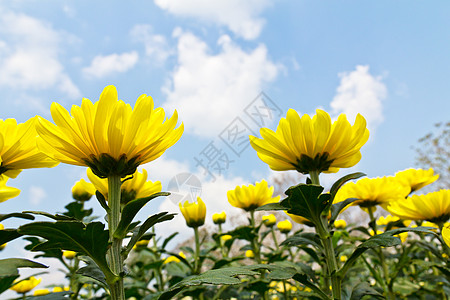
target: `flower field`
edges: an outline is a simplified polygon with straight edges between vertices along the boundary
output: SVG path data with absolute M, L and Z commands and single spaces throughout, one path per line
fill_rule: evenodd
M 225 212 L 216 212 L 212 218 L 215 225 L 213 233 L 203 229 L 208 208 L 199 196 L 195 203 L 179 202 L 179 209 L 194 236 L 175 250 L 167 246 L 176 235 L 163 236 L 154 228 L 156 224 L 170 224 L 175 214 L 161 211 L 141 221 L 136 218 L 138 212 L 156 198 L 169 196 L 162 189 L 161 182 L 150 181 L 146 170 L 139 171 L 138 166 L 157 160 L 169 147 L 175 147 L 185 130 L 175 111 L 169 119 L 162 108 L 156 108 L 151 97 L 144 94 L 138 98 L 134 107 L 119 99 L 115 86 L 106 86 L 96 103 L 84 98 L 80 106 L 74 105 L 69 112 L 56 102 L 51 105 L 51 121 L 38 116 L 18 125 L 14 119 L 0 120 L 0 202 L 16 197 L 21 191 L 8 185 L 8 179 L 17 177 L 31 168 L 56 167 L 60 163 L 86 167 L 88 181 L 81 179 L 72 188 L 73 201 L 67 204 L 63 213 L 57 214 L 24 210 L 0 215 L 0 244 L 2 249 L 15 239 L 26 240 L 25 249 L 36 256 L 33 260 L 18 257 L 0 258 L 0 294 L 13 290 L 17 299 L 347 299 L 447 299 L 450 292 L 450 190 L 446 189 L 422 193 L 421 189 L 438 180 L 439 176 L 433 170 L 413 169 L 402 170 L 391 176 L 368 178 L 361 172 L 349 174 L 339 179 L 326 191 L 319 179 L 358 164 L 361 158 L 361 149 L 370 137 L 364 116 L 358 114 L 352 125 L 343 113 L 334 122 L 326 111 L 318 109 L 315 115 L 300 115 L 291 108 L 279 122 L 276 131 L 266 128 L 259 129 L 261 137 L 249 136 L 249 142 L 258 157 L 274 171 L 294 170 L 304 175 L 306 180 L 288 188 L 283 195 L 277 195 L 266 179 L 250 184 L 240 185 L 227 193 L 229 205 L 240 209 L 248 222 L 223 228 L 230 223 Z M 49 288 L 38 276 L 48 267 L 38 261 L 43 257 L 61 262 L 67 281 L 63 284 Z M 358 209 L 364 218 L 357 223 L 346 220 L 346 211 Z M 94 218 L 92 206 L 101 204 L 105 218 Z M 36 268 L 35 276 L 26 277 L 19 275 L 22 268 Z M 17 228 L 8 227 L 8 219 L 21 219 L 22 225 Z M 36 221 L 37 215 L 46 221 Z

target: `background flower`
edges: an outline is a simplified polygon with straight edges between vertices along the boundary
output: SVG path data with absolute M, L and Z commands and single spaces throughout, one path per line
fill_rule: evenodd
M 180 203 L 179 204 L 180 210 L 182 214 L 186 221 L 187 226 L 192 227 L 198 227 L 203 225 L 205 221 L 206 213 L 206 206 L 200 197 L 197 197 L 197 202 L 191 203 L 190 204 L 187 200 L 184 204 Z
M 227 194 L 228 200 L 231 205 L 238 208 L 241 208 L 247 211 L 252 211 L 259 207 L 269 203 L 274 203 L 279 202 L 280 196 L 272 197 L 274 189 L 274 187 L 269 188 L 267 183 L 264 179 L 260 182 L 256 182 L 255 185 L 251 184 L 247 186 L 243 185 L 242 186 L 238 186 L 233 190 L 228 191 Z
M 414 169 L 410 168 L 396 173 L 395 176 L 398 180 L 404 183 L 405 185 L 410 186 L 410 193 L 420 189 L 425 186 L 430 184 L 436 181 L 439 177 L 439 175 L 435 175 L 433 169 L 431 168 L 427 170 L 419 169 Z

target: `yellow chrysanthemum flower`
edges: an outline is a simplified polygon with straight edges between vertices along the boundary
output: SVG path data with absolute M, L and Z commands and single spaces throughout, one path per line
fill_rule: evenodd
M 295 170 L 307 175 L 310 171 L 323 172 L 336 172 L 341 168 L 350 168 L 359 162 L 361 158 L 360 148 L 368 141 L 369 134 L 364 117 L 358 114 L 352 127 L 343 113 L 332 124 L 329 114 L 322 110 L 318 109 L 312 119 L 309 115 L 305 114 L 301 118 L 295 110 L 289 109 L 286 118 L 281 119 L 275 132 L 267 128 L 260 129 L 262 140 L 250 135 L 250 143 L 257 152 L 260 159 L 269 165 L 270 169 L 278 171 Z
M 33 294 L 33 296 L 41 296 L 49 294 L 51 292 L 47 289 L 37 289 L 39 290 L 35 290 Z
M 262 216 L 262 221 L 266 227 L 271 227 L 275 225 L 277 220 L 276 219 L 275 215 L 271 214 L 270 215 L 266 215 Z
M 230 235 L 223 235 L 219 238 L 224 242 L 226 242 L 228 240 L 232 239 L 232 236 Z
M 285 233 L 289 233 L 292 229 L 292 224 L 289 220 L 285 220 L 277 223 L 277 228 L 281 231 L 279 232 Z
M 0 203 L 17 196 L 20 194 L 20 190 L 16 188 L 6 186 L 6 183 L 8 179 L 8 177 L 2 176 L 0 176 Z
M 37 278 L 33 276 L 32 276 L 28 279 L 20 281 L 11 287 L 10 288 L 10 289 L 15 291 L 18 293 L 24 294 L 30 291 L 36 287 L 41 281 L 42 280 L 41 278 Z
M 345 255 L 343 255 L 339 257 L 339 260 L 342 262 L 346 262 L 348 259 L 349 258 Z
M 71 259 L 75 258 L 75 257 L 77 253 L 77 252 L 69 250 L 64 250 L 63 252 L 63 256 L 66 258 L 71 260 Z
M 121 186 L 121 203 L 125 204 L 132 200 L 150 196 L 156 193 L 161 192 L 162 186 L 160 181 L 154 182 L 146 180 L 148 176 L 147 172 L 144 168 L 141 172 L 137 171 L 133 174 L 131 179 L 125 180 Z M 100 178 L 94 174 L 92 170 L 89 167 L 87 170 L 87 175 L 93 186 L 87 192 L 95 194 L 96 189 L 108 200 L 108 180 Z M 90 188 L 86 186 L 88 189 Z
M 425 186 L 432 183 L 438 179 L 440 175 L 434 175 L 434 172 L 432 168 L 428 170 L 418 169 L 414 169 L 410 168 L 412 169 L 407 169 L 403 171 L 400 171 L 395 174 L 395 177 L 406 185 L 410 187 L 410 193 L 420 189 Z M 409 194 L 408 193 L 405 197 Z
M 176 263 L 180 262 L 180 259 L 178 257 L 174 256 L 169 256 L 171 257 L 167 257 L 164 261 L 164 264 L 167 264 L 172 262 L 176 262 Z M 181 257 L 186 258 L 185 254 L 181 251 L 177 254 Z
M 347 224 L 345 220 L 341 219 L 339 220 L 335 220 L 334 223 L 334 227 L 338 229 L 342 229 L 346 228 Z
M 187 200 L 183 205 L 179 202 L 179 206 L 182 213 L 186 221 L 187 226 L 193 228 L 201 226 L 204 224 L 206 215 L 206 206 L 200 197 L 197 197 L 197 202 L 191 203 L 190 204 Z
M 226 214 L 223 210 L 221 213 L 214 213 L 212 216 L 213 223 L 217 225 L 225 223 L 226 219 Z
M 247 258 L 254 258 L 255 256 L 254 257 L 254 252 L 251 250 L 246 250 L 245 255 Z
M 411 220 L 426 220 L 438 224 L 442 224 L 449 220 L 450 216 L 450 190 L 442 190 L 422 195 L 413 195 L 402 201 L 392 202 L 387 206 L 387 210 L 392 214 L 402 219 Z
M 446 226 L 444 226 L 442 230 L 442 236 L 444 241 L 449 248 L 450 246 L 450 227 Z
M 82 201 L 87 201 L 93 196 L 92 191 L 95 191 L 95 187 L 90 183 L 87 182 L 83 179 L 79 180 L 81 181 L 76 182 L 72 188 L 72 196 L 75 200 Z
M 243 185 L 242 186 L 238 186 L 233 190 L 229 190 L 227 193 L 228 200 L 231 205 L 238 208 L 241 208 L 247 211 L 252 211 L 259 207 L 269 203 L 274 203 L 279 202 L 280 196 L 272 198 L 274 187 L 269 188 L 267 183 L 264 179 L 260 182 L 256 182 L 254 186 L 251 184 L 247 186 Z
M 364 178 L 354 182 L 348 182 L 339 189 L 334 199 L 334 203 L 338 203 L 350 198 L 357 198 L 358 200 L 352 203 L 352 205 L 357 205 L 364 209 L 365 208 L 373 207 L 379 205 L 385 208 L 390 202 L 403 201 L 405 196 L 409 192 L 409 187 L 404 185 L 393 177 L 379 177 L 375 178 Z
M 123 177 L 134 173 L 139 165 L 152 161 L 161 156 L 166 150 L 177 142 L 183 133 L 183 124 L 176 128 L 178 118 L 176 110 L 170 119 L 165 120 L 165 114 L 162 108 L 155 108 L 152 98 L 144 94 L 137 99 L 134 109 L 123 101 L 119 100 L 116 88 L 110 85 L 103 90 L 99 100 L 94 104 L 89 100 L 84 98 L 80 107 L 73 104 L 71 114 L 59 104 L 53 102 L 51 109 L 54 124 L 40 117 L 37 130 L 41 138 L 38 142 L 39 149 L 56 160 L 64 163 L 90 167 L 97 176 L 104 178 L 110 175 L 119 175 Z
M 36 131 L 37 117 L 29 119 L 27 122 L 17 124 L 15 119 L 0 120 L 0 175 L 4 175 L 9 177 L 14 178 L 20 173 L 22 169 L 49 167 L 57 166 L 58 162 L 52 159 L 40 151 L 36 146 L 36 142 L 38 135 Z

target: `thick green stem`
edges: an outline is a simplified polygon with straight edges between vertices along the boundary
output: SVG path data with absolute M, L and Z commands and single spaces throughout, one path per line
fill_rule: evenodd
M 315 222 L 316 227 L 316 231 L 321 239 L 325 254 L 326 261 L 327 263 L 328 275 L 331 279 L 332 295 L 333 299 L 340 300 L 341 298 L 341 280 L 338 276 L 338 267 L 334 249 L 332 241 L 332 237 L 328 225 L 328 220 L 326 216 L 320 216 L 320 219 Z M 312 184 L 320 185 L 319 174 L 321 173 L 317 171 L 310 171 L 310 177 Z
M 123 273 L 123 261 L 121 253 L 122 243 L 122 239 L 114 238 L 114 233 L 120 221 L 121 213 L 120 199 L 121 195 L 121 177 L 118 175 L 110 175 L 108 178 L 108 202 L 110 209 L 108 216 L 109 240 L 112 244 L 108 252 L 109 266 L 113 273 L 119 277 L 115 282 L 109 282 L 110 291 L 112 300 L 124 300 L 125 298 L 122 273 Z
M 194 267 L 194 274 L 200 274 L 200 262 L 199 264 L 200 256 L 200 242 L 198 230 L 198 227 L 194 227 L 195 241 L 195 248 Z

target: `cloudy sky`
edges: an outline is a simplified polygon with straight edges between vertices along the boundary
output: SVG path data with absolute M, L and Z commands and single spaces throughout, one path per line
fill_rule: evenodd
M 363 171 L 371 177 L 389 175 L 414 165 L 415 152 L 410 148 L 439 121 L 448 121 L 449 112 L 450 44 L 450 4 L 446 1 L 436 1 L 429 5 L 423 1 L 355 1 L 189 0 L 119 1 L 0 0 L 0 118 L 16 118 L 20 123 L 36 115 L 51 118 L 49 111 L 52 102 L 56 101 L 68 109 L 74 104 L 80 105 L 82 97 L 97 100 L 103 88 L 111 83 L 117 87 L 120 98 L 133 105 L 139 95 L 148 94 L 171 115 L 176 108 L 186 130 L 180 141 L 159 159 L 145 166 L 152 180 L 160 180 L 165 191 L 176 175 L 183 173 L 194 174 L 201 182 L 201 195 L 208 207 L 208 215 L 223 210 L 233 213 L 226 200 L 226 191 L 238 185 L 251 183 L 276 176 L 258 157 L 245 139 L 231 135 L 232 131 L 258 135 L 260 127 L 276 128 L 279 119 L 292 107 L 300 113 L 313 114 L 317 108 L 325 109 L 334 117 L 344 112 L 352 123 L 359 112 L 366 118 L 371 134 L 369 141 L 363 148 L 361 162 L 351 170 L 342 170 L 335 176 L 321 176 L 324 183 L 353 171 Z M 71 200 L 70 187 L 82 177 L 86 177 L 84 168 L 60 165 L 52 169 L 27 170 L 8 184 L 22 189 L 21 196 L 0 204 L 2 213 L 26 210 L 60 211 Z M 144 216 L 161 210 L 178 211 L 173 199 L 161 199 L 145 208 Z M 183 220 L 179 218 L 170 225 L 160 229 L 162 235 L 183 227 Z M 98 216 L 103 214 L 95 200 L 92 204 Z M 216 161 L 207 161 L 207 154 L 216 153 Z M 18 224 L 11 220 L 6 227 Z

